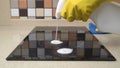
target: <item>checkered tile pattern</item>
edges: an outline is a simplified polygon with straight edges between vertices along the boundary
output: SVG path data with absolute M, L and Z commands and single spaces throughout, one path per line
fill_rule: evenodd
M 69 28 L 68 30 L 67 27 L 62 28 L 62 29 L 60 27 L 61 30 L 58 31 L 58 39 L 63 41 L 63 43 L 58 45 L 54 45 L 50 43 L 50 41 L 55 39 L 55 31 L 50 28 L 46 28 L 47 30 L 43 30 L 41 29 L 45 29 L 45 28 L 39 27 L 38 27 L 32 31 L 19 45 L 10 55 L 7 59 L 8 60 L 92 60 L 90 61 L 101 60 L 99 61 L 103 60 L 108 61 L 112 60 L 111 61 L 115 60 L 115 59 L 108 51 L 104 46 L 100 44 L 100 43 L 96 38 L 95 36 L 91 35 L 89 31 L 83 27 L 81 28 L 75 28 L 77 29 Z M 57 50 L 61 48 L 72 48 L 73 50 L 74 51 L 70 54 L 66 55 L 64 55 L 57 53 Z M 65 31 L 62 31 L 63 28 L 63 30 L 66 29 Z M 51 31 L 48 31 L 49 30 Z
M 22 19 L 24 17 L 25 18 L 26 17 L 28 19 L 49 19 L 47 18 L 51 19 L 55 19 L 55 14 L 58 1 L 59 0 L 10 0 L 10 4 L 11 8 L 10 6 L 11 12 L 11 18 L 14 19 Z

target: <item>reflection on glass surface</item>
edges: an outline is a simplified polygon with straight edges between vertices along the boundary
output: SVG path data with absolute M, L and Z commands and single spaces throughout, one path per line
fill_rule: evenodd
M 63 42 L 63 43 L 56 46 L 56 45 L 50 43 L 54 38 L 54 31 L 55 31 L 54 27 L 46 27 L 48 28 L 42 27 L 36 27 L 18 46 L 7 58 L 7 60 L 45 60 L 43 61 L 50 60 L 58 60 L 75 61 L 73 60 L 78 61 L 114 61 L 116 60 L 104 46 L 97 40 L 95 36 L 91 35 L 89 31 L 84 27 L 60 27 L 59 29 L 58 36 L 59 40 L 62 40 Z M 60 54 L 56 51 L 61 48 L 69 48 L 73 49 L 72 53 L 68 54 Z

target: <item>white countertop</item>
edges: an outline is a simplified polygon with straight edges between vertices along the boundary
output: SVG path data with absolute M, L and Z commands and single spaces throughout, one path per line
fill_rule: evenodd
M 104 45 L 112 54 L 117 60 L 118 61 L 6 61 L 6 57 L 8 57 L 8 56 L 17 46 L 23 39 L 34 27 L 35 26 L 25 26 L 27 27 L 23 26 L 0 26 L 0 44 L 1 42 L 0 47 L 0 68 L 29 68 L 27 67 L 32 68 L 119 68 L 120 66 L 120 35 L 111 34 L 105 35 L 96 35 L 97 37 Z

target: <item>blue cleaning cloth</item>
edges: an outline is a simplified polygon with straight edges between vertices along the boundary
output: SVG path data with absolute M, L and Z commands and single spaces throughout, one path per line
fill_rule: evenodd
M 95 24 L 91 23 L 89 23 L 89 31 L 93 34 L 108 34 L 108 32 L 104 32 L 96 31 L 97 28 Z

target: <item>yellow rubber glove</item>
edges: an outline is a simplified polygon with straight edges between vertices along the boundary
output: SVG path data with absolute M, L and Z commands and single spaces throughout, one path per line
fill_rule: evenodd
M 100 6 L 100 4 L 104 3 L 102 2 L 114 1 L 112 0 L 66 0 L 66 1 L 62 9 L 61 16 L 62 17 L 66 19 L 70 22 L 75 21 L 73 20 L 78 20 L 87 21 L 89 17 L 96 8 Z

